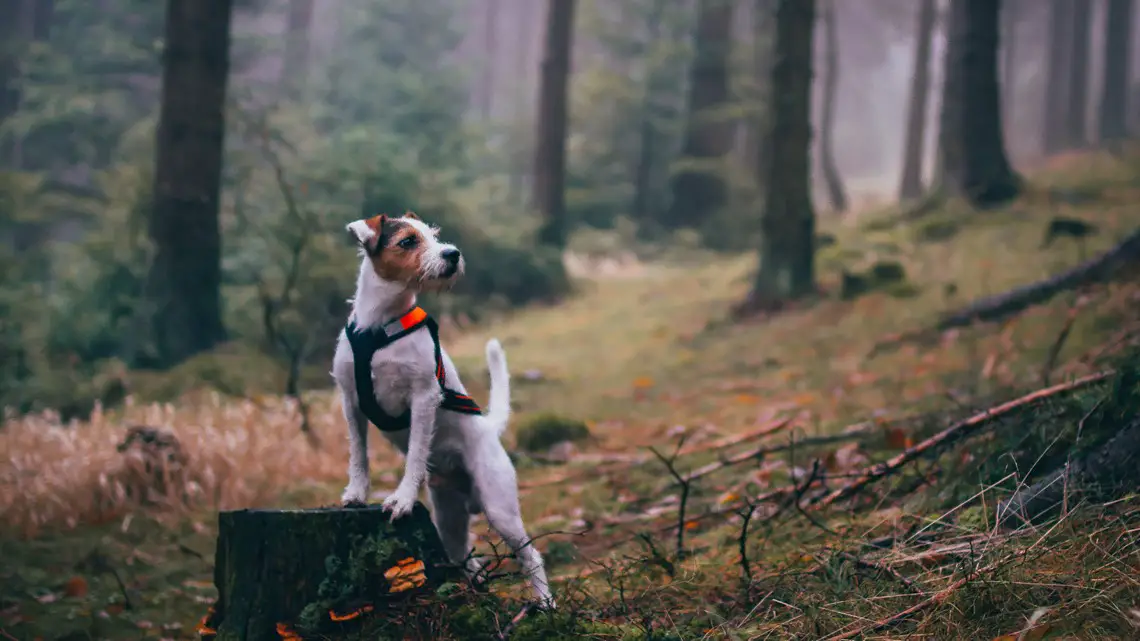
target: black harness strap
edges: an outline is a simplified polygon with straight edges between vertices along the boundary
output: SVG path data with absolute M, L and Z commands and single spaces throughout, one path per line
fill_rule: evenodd
M 411 423 L 410 408 L 398 417 L 389 416 L 381 407 L 375 396 L 371 363 L 375 353 L 399 339 L 426 326 L 433 342 L 435 365 L 435 375 L 443 395 L 441 409 L 467 414 L 482 414 L 481 408 L 471 397 L 460 393 L 446 386 L 446 377 L 437 323 L 420 308 L 416 307 L 398 319 L 377 327 L 360 329 L 352 321 L 346 325 L 345 331 L 353 353 L 355 383 L 358 405 L 368 420 L 382 431 L 398 431 L 409 428 Z

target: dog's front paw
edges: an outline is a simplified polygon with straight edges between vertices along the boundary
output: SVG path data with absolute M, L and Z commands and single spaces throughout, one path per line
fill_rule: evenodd
M 411 512 L 416 502 L 416 497 L 415 493 L 407 492 L 397 489 L 393 494 L 389 496 L 383 501 L 382 508 L 390 513 L 393 520 L 401 518 Z
M 346 507 L 357 507 L 366 505 L 368 493 L 368 487 L 350 484 L 345 489 L 342 495 L 341 500 L 342 505 Z

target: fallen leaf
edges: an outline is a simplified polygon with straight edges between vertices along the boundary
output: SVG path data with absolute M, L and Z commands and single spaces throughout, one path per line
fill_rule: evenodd
M 35 597 L 36 601 L 42 604 L 49 604 L 54 602 L 60 599 L 58 595 L 54 593 L 48 593 L 43 595 Z
M 80 576 L 76 576 L 69 579 L 64 585 L 63 590 L 66 597 L 83 597 L 87 595 L 89 591 L 87 580 Z
M 719 497 L 717 502 L 722 506 L 739 500 L 740 496 L 734 492 L 726 492 Z
M 763 399 L 757 395 L 747 394 L 740 394 L 734 397 L 735 402 L 742 404 L 752 405 L 761 403 Z
M 649 377 L 639 377 L 633 381 L 633 387 L 637 389 L 645 389 L 653 387 L 655 383 L 654 379 Z
M 888 448 L 895 449 L 908 449 L 912 444 L 912 440 L 905 430 L 897 428 L 891 428 L 886 431 L 886 444 Z

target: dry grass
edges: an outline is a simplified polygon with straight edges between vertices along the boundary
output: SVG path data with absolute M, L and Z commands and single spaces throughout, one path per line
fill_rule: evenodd
M 143 461 L 117 451 L 131 425 L 155 426 L 172 432 L 189 458 L 183 474 L 176 474 L 160 499 L 175 513 L 201 509 L 229 509 L 274 504 L 284 493 L 308 486 L 324 489 L 343 481 L 347 457 L 345 433 L 339 407 L 330 393 L 314 395 L 311 420 L 313 432 L 320 440 L 320 448 L 313 448 L 299 429 L 300 418 L 292 403 L 271 397 L 240 401 L 204 392 L 177 404 L 134 406 L 130 403 L 121 411 L 106 413 L 97 410 L 89 422 L 61 425 L 50 415 L 10 420 L 0 432 L 0 522 L 29 538 L 45 528 L 70 528 L 85 523 L 99 523 L 118 518 L 135 509 L 143 498 L 135 488 Z M 394 458 L 376 442 L 373 450 L 380 452 L 380 466 Z

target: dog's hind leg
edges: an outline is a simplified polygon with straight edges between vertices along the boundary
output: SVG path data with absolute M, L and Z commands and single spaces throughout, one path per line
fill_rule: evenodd
M 470 533 L 470 522 L 471 516 L 468 509 L 468 496 L 455 488 L 429 486 L 429 498 L 432 508 L 432 518 L 444 548 L 451 562 L 464 567 L 469 577 L 474 581 L 482 580 L 479 574 L 483 567 L 481 562 L 474 556 Z
M 483 511 L 491 528 L 501 536 L 517 557 L 541 605 L 552 609 L 555 604 L 550 590 L 541 555 L 526 532 L 520 511 L 516 479 L 505 451 L 499 449 L 498 454 L 504 460 L 496 461 L 476 474 L 474 479 L 478 496 L 483 506 Z

